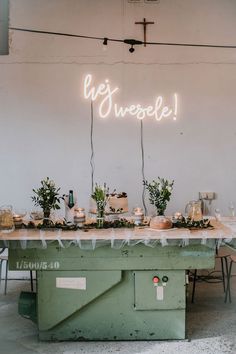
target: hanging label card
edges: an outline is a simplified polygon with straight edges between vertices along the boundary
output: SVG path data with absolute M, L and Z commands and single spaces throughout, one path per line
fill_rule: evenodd
M 86 290 L 86 277 L 81 277 L 67 278 L 57 277 L 56 280 L 56 287 L 58 288 L 73 289 L 82 290 Z
M 164 290 L 163 286 L 157 286 L 156 289 L 156 299 L 160 301 L 162 301 L 164 298 Z

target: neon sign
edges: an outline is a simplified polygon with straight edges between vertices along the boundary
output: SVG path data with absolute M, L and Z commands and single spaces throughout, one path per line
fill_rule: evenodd
M 140 120 L 141 120 L 147 117 L 154 117 L 158 122 L 165 118 L 172 117 L 173 121 L 177 119 L 178 107 L 178 97 L 176 93 L 173 94 L 172 102 L 172 106 L 165 105 L 163 96 L 158 96 L 155 101 L 154 105 L 150 105 L 145 107 L 140 104 L 132 104 L 129 106 L 118 106 L 118 104 L 114 102 L 114 97 L 117 92 L 120 89 L 117 87 L 112 88 L 108 79 L 96 86 L 91 84 L 93 79 L 91 73 L 85 76 L 83 90 L 85 100 L 86 99 L 89 99 L 93 101 L 99 101 L 98 111 L 100 118 L 105 118 L 112 114 L 118 118 L 122 118 L 128 115 L 133 116 Z

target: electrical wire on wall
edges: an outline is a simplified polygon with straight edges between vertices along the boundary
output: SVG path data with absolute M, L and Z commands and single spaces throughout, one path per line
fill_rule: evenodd
M 94 188 L 94 172 L 95 168 L 94 157 L 94 145 L 93 141 L 94 123 L 94 118 L 93 101 L 91 101 L 91 106 L 90 113 L 91 111 L 90 128 L 90 141 L 91 153 L 90 157 L 91 175 L 91 193 L 93 192 Z M 142 184 L 145 179 L 146 181 L 145 174 L 145 161 L 144 152 L 143 131 L 143 122 L 141 119 L 140 124 L 140 136 L 141 156 L 141 164 Z M 147 209 L 145 201 L 145 187 L 143 184 L 142 198 L 142 202 L 145 216 L 147 215 Z
M 148 45 L 163 46 L 171 46 L 192 47 L 213 48 L 236 49 L 236 45 L 225 45 L 211 44 L 185 43 L 163 42 L 156 42 L 144 41 L 133 39 L 121 39 L 104 37 L 92 36 L 76 34 L 57 32 L 32 29 L 27 28 L 9 27 L 10 30 L 20 31 L 33 33 L 38 34 L 52 35 L 70 37 L 85 39 L 90 40 L 95 40 L 100 41 L 104 45 L 108 45 L 108 42 L 123 43 L 130 46 L 129 51 L 131 53 L 135 52 L 134 46 L 140 45 L 144 45 L 144 46 Z
M 141 152 L 141 168 L 142 178 L 142 182 L 146 180 L 145 175 L 145 164 L 144 151 L 143 134 L 143 122 L 141 119 L 140 124 L 140 134 Z M 144 207 L 144 211 L 145 217 L 147 214 L 147 208 L 145 202 L 145 186 L 143 183 L 142 199 L 143 209 Z
M 91 106 L 90 113 L 91 111 L 90 129 L 90 141 L 91 153 L 90 157 L 91 175 L 91 194 L 93 193 L 94 187 L 94 172 L 95 168 L 94 159 L 94 148 L 93 139 L 94 121 L 93 106 L 93 102 L 91 99 Z

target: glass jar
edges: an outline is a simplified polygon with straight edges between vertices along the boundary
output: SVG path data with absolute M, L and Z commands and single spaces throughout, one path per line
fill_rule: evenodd
M 85 221 L 86 221 L 85 210 L 84 208 L 75 208 L 74 215 L 74 223 L 76 224 L 80 227 L 84 225 Z
M 198 221 L 202 220 L 203 217 L 202 212 L 202 205 L 200 200 L 196 201 L 190 201 L 186 206 L 185 211 L 190 219 L 193 221 Z
M 134 224 L 137 225 L 137 226 L 142 224 L 144 220 L 144 214 L 143 209 L 139 207 L 135 207 L 133 210 L 133 214 Z
M 14 224 L 13 217 L 12 206 L 8 205 L 0 207 L 0 231 L 3 232 L 10 232 L 14 230 Z

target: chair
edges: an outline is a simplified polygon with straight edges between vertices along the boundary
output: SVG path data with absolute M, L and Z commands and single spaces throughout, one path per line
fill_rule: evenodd
M 5 283 L 4 294 L 6 295 L 7 288 L 7 284 L 8 270 L 8 257 L 1 254 L 4 252 L 5 248 L 3 248 L 0 252 L 0 285 L 1 287 L 2 273 L 2 266 L 4 262 L 6 262 L 6 266 L 5 270 L 6 268 L 5 277 Z
M 220 259 L 221 265 L 221 271 L 223 287 L 223 290 L 225 294 L 225 303 L 227 300 L 226 296 L 227 294 L 227 288 L 229 272 L 228 261 L 229 254 L 219 254 L 219 252 L 217 248 L 216 250 L 216 254 L 215 258 L 218 259 Z M 193 279 L 193 286 L 191 302 L 194 303 L 195 293 L 197 277 L 197 269 L 194 270 Z M 227 284 L 226 282 L 227 280 Z M 235 261 L 236 263 L 236 260 Z
M 229 300 L 230 304 L 231 302 L 231 279 L 232 267 L 233 263 L 236 263 L 236 255 L 230 255 L 229 260 L 230 258 L 229 270 L 228 268 L 227 282 L 227 286 L 225 296 L 225 301 L 226 303 L 229 298 Z
M 2 248 L 4 249 L 0 250 L 0 285 L 1 287 L 2 273 L 2 267 L 5 261 L 5 267 L 6 265 L 5 272 L 5 280 L 4 295 L 6 295 L 7 291 L 8 272 L 8 256 L 2 255 L 6 248 Z M 33 274 L 31 270 L 30 272 L 31 290 L 33 293 Z

